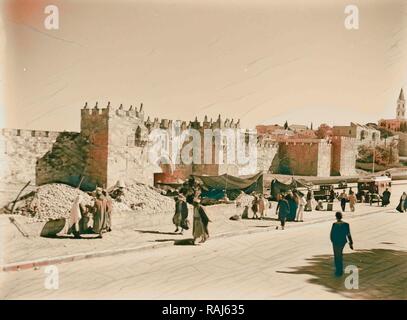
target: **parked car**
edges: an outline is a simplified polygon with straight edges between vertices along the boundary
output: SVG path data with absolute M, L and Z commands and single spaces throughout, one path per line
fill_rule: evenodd
M 348 186 L 346 181 L 342 181 L 340 182 L 339 183 L 337 189 L 346 189 L 347 187 Z
M 331 189 L 334 189 L 334 186 L 330 184 L 322 184 L 324 185 L 320 185 L 319 190 L 315 191 L 314 192 L 314 197 L 316 201 L 320 200 L 324 200 L 328 201 L 330 194 Z

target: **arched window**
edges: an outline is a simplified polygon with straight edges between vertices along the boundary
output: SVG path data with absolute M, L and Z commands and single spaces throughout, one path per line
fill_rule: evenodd
M 141 126 L 138 126 L 135 133 L 135 138 L 136 140 L 140 140 L 141 138 L 141 131 L 142 131 L 140 127 Z

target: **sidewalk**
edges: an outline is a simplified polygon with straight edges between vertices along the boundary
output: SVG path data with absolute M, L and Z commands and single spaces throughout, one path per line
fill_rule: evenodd
M 26 239 L 13 224 L 9 222 L 9 216 L 5 215 L 0 216 L 0 230 L 4 238 L 2 242 L 3 250 L 3 255 L 1 263 L 1 271 L 14 271 L 46 265 L 138 251 L 173 245 L 175 241 L 192 238 L 192 230 L 185 231 L 183 235 L 174 233 L 174 226 L 172 222 L 172 214 L 157 214 L 153 216 L 147 216 L 131 213 L 120 213 L 115 216 L 113 231 L 104 235 L 103 239 L 94 238 L 76 239 L 66 236 L 55 238 L 44 238 L 37 236 L 43 224 L 31 224 L 25 223 L 26 218 L 14 216 L 30 236 Z M 280 232 L 274 229 L 280 223 L 276 220 L 275 209 L 275 202 L 269 211 L 266 220 L 246 220 L 234 221 L 228 220 L 236 211 L 234 205 L 219 205 L 206 207 L 208 215 L 212 221 L 209 225 L 210 239 L 269 231 Z M 286 228 L 296 228 L 309 224 L 334 220 L 334 212 L 339 209 L 339 202 L 334 202 L 334 211 L 316 212 L 304 212 L 304 222 L 288 222 Z M 355 214 L 347 211 L 344 215 L 346 219 L 372 213 L 383 212 L 393 210 L 358 203 Z M 192 209 L 188 217 L 192 221 Z

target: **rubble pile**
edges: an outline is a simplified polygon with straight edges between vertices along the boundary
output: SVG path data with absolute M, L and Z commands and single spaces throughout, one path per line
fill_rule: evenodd
M 75 199 L 78 195 L 82 195 L 83 205 L 93 205 L 93 197 L 82 191 L 64 184 L 52 183 L 54 184 L 48 184 L 38 187 L 36 191 L 33 191 L 22 196 L 16 204 L 13 213 L 29 217 L 31 222 L 39 222 L 52 220 L 62 218 L 68 218 Z M 157 189 L 143 184 L 135 184 L 123 188 L 123 194 L 116 198 L 112 198 L 113 206 L 113 212 L 130 211 L 144 213 L 159 213 L 174 212 L 175 206 L 174 200 L 161 194 Z M 10 213 L 13 203 L 9 203 L 6 208 L 5 212 Z
M 174 212 L 175 208 L 175 203 L 173 199 L 165 196 L 161 194 L 159 190 L 150 186 L 142 184 L 134 184 L 124 187 L 122 190 L 122 194 L 114 199 L 113 203 L 113 207 L 114 211 L 142 211 L 147 213 L 151 213 Z
M 250 195 L 243 193 L 244 194 L 240 195 L 237 201 L 239 201 L 240 202 L 242 207 L 249 206 L 249 208 L 250 208 L 254 199 L 255 198 L 251 195 Z
M 92 198 L 86 193 L 78 189 L 62 184 L 54 184 L 49 184 L 41 186 L 34 192 L 22 197 L 15 206 L 14 213 L 26 216 L 31 217 L 33 221 L 45 221 L 62 218 L 68 218 L 75 199 L 79 194 L 82 195 L 84 205 L 92 205 Z

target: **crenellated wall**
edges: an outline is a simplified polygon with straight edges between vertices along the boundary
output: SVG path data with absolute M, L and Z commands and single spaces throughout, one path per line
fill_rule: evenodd
M 0 132 L 0 178 L 3 183 L 26 183 L 30 181 L 35 185 L 35 170 L 37 160 L 44 156 L 51 149 L 53 144 L 56 140 L 60 133 L 52 131 L 26 130 L 14 129 L 2 129 Z
M 150 184 L 158 181 L 172 183 L 186 179 L 190 175 L 220 175 L 226 173 L 232 175 L 249 175 L 260 171 L 300 175 L 325 176 L 332 174 L 354 174 L 354 143 L 352 139 L 342 137 L 332 140 L 332 144 L 325 140 L 287 137 L 270 139 L 263 137 L 259 138 L 255 131 L 240 129 L 240 120 L 228 119 L 223 120 L 220 116 L 214 121 L 205 117 L 201 123 L 197 118 L 191 122 L 163 119 L 145 120 L 143 106 L 125 108 L 121 105 L 115 108 L 109 104 L 101 109 L 97 104 L 91 108 L 86 105 L 81 109 L 81 133 L 69 132 L 55 132 L 9 129 L 3 129 L 0 135 L 1 157 L 1 176 L 3 181 L 14 181 L 24 183 L 30 180 L 39 184 L 54 182 L 63 182 L 75 186 L 82 180 L 82 188 L 91 189 L 97 186 L 110 187 L 120 180 L 127 182 L 135 181 Z M 153 142 L 151 135 L 154 129 L 161 129 L 167 140 L 164 144 L 172 145 L 178 138 L 181 142 L 180 134 L 186 129 L 197 129 L 201 138 L 201 144 L 198 155 L 202 163 L 166 165 L 162 162 L 151 163 L 149 156 Z M 228 155 L 237 160 L 238 156 L 238 137 L 245 145 L 244 155 L 249 162 L 243 165 L 238 161 L 228 162 Z M 224 137 L 215 148 L 216 134 L 205 144 L 205 129 L 215 130 Z M 232 131 L 236 137 L 231 139 L 225 138 Z M 211 152 L 211 161 L 206 163 L 206 155 Z M 249 142 L 254 144 L 254 150 L 249 148 Z M 218 163 L 221 156 L 225 162 Z M 229 153 L 231 144 L 234 153 Z

